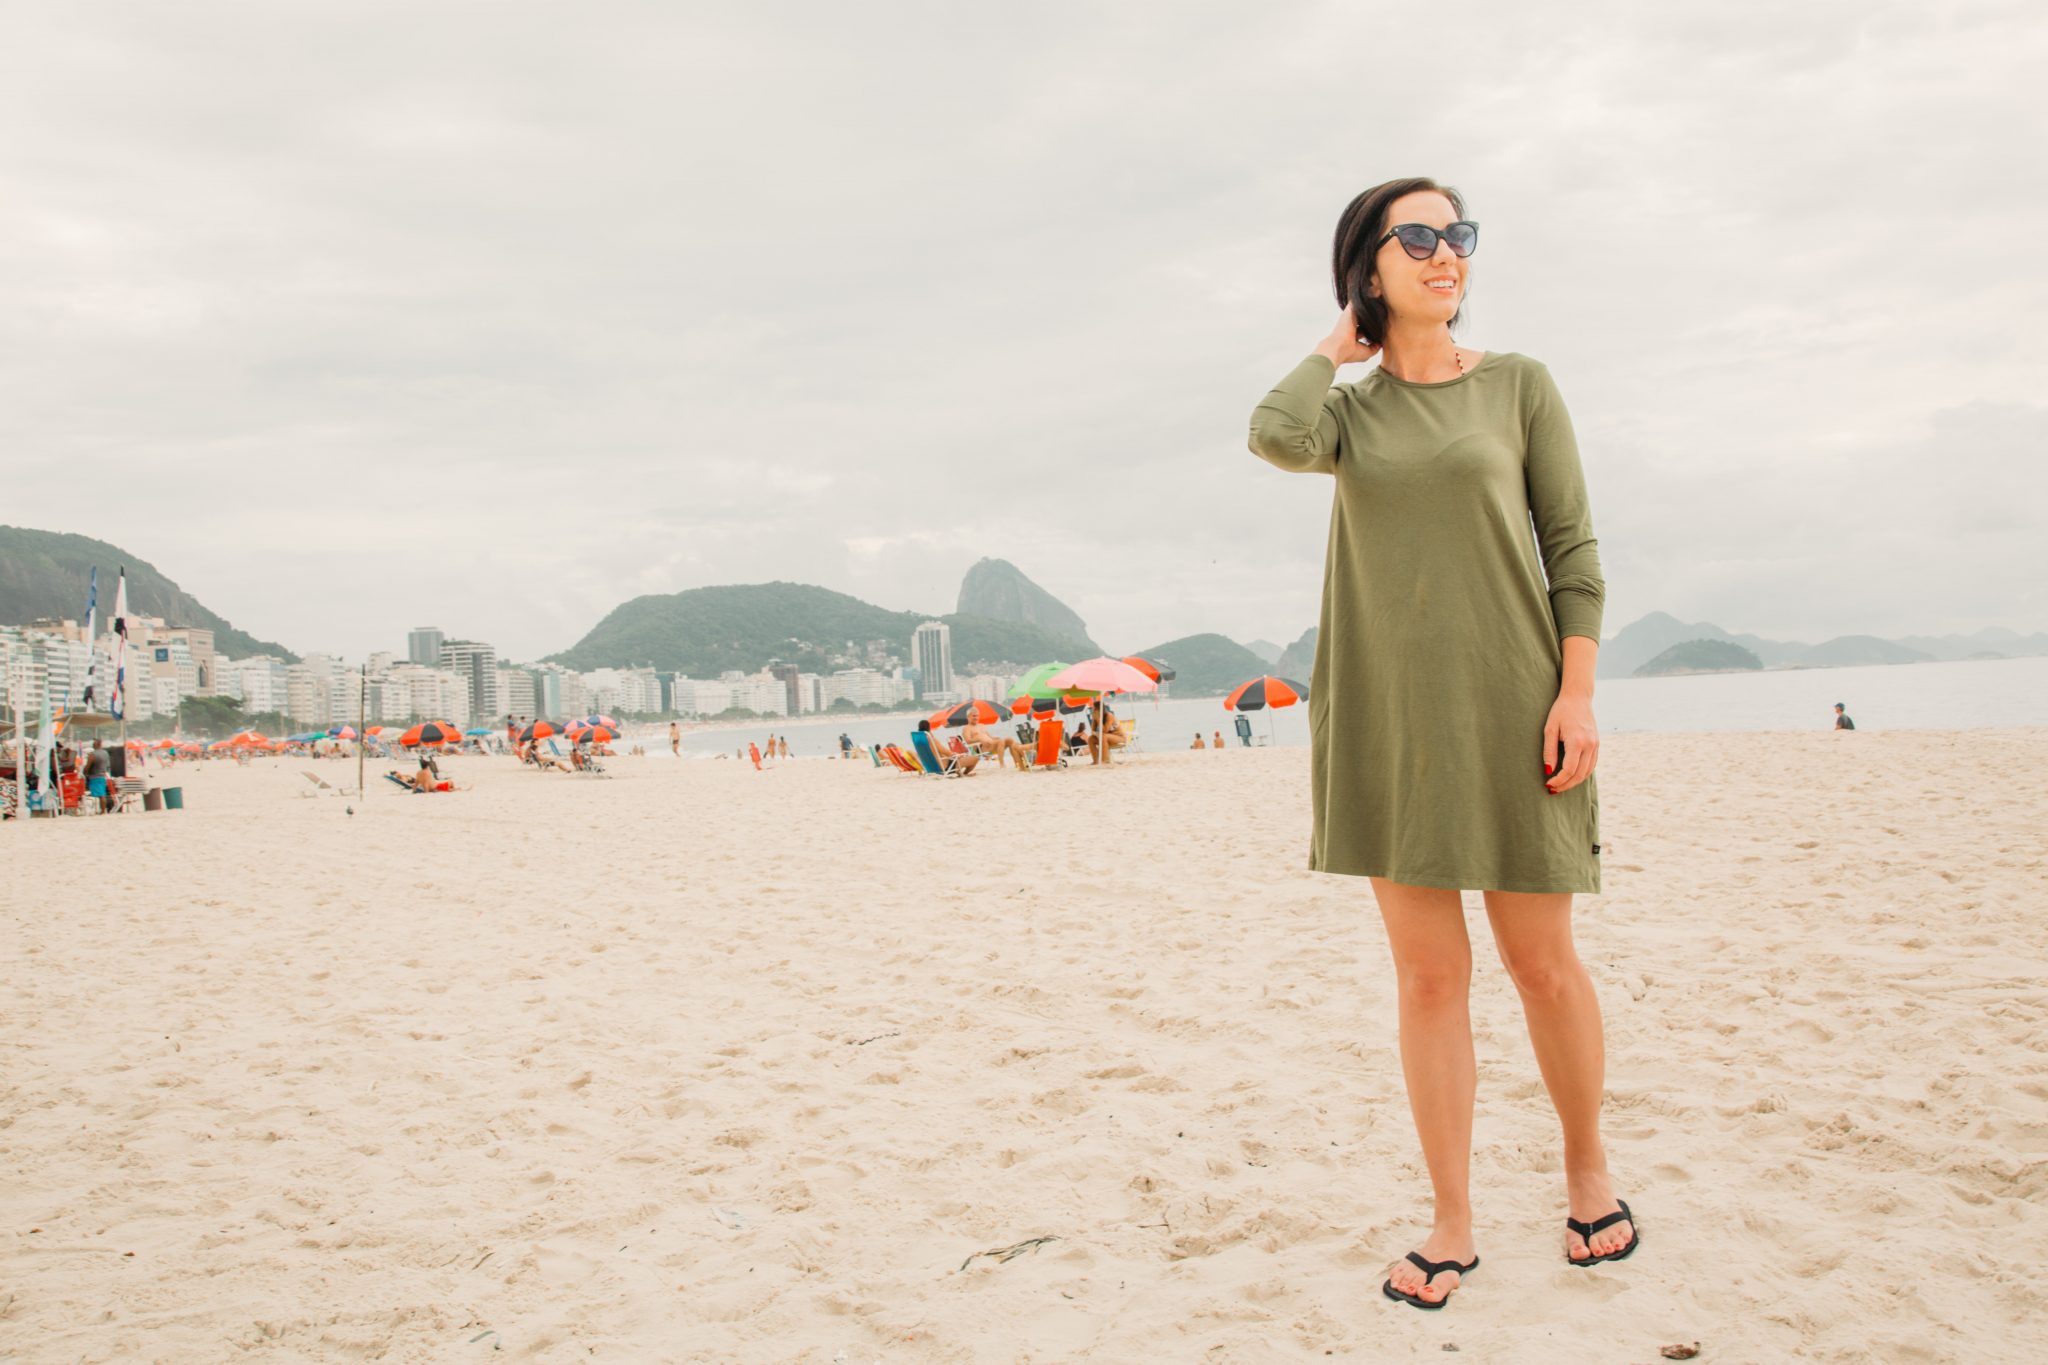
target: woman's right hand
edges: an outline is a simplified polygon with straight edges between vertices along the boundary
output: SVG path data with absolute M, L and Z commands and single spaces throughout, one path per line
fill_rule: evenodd
M 1381 346 L 1360 341 L 1358 324 L 1351 305 L 1347 304 L 1329 335 L 1315 349 L 1315 353 L 1325 355 L 1337 366 L 1371 360 L 1381 352 Z

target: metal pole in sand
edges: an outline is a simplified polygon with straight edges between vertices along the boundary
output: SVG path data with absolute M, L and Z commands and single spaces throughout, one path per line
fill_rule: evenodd
M 365 726 L 366 716 L 367 666 L 366 662 L 360 667 L 359 680 L 359 717 L 356 729 L 356 741 L 358 748 L 358 801 L 364 800 L 364 775 L 366 736 Z

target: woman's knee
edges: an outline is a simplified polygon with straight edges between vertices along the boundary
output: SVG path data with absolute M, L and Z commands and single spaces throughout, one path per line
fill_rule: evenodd
M 1561 999 L 1573 993 L 1588 979 L 1583 965 L 1574 952 L 1543 951 L 1505 954 L 1507 970 L 1523 998 L 1538 1001 L 1551 1001 Z
M 1471 975 L 1471 963 L 1469 958 L 1461 962 L 1397 963 L 1397 978 L 1402 1002 L 1409 1007 L 1423 1009 L 1462 1008 L 1468 1000 Z

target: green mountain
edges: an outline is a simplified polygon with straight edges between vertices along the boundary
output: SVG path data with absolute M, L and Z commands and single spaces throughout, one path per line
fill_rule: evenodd
M 959 614 L 1034 625 L 1054 636 L 1085 642 L 1087 658 L 1103 652 L 1089 640 L 1082 618 L 1004 559 L 983 558 L 969 569 L 961 584 L 956 609 Z
M 1176 677 L 1169 686 L 1174 697 L 1223 696 L 1239 684 L 1271 671 L 1267 663 L 1243 646 L 1219 634 L 1207 633 L 1185 637 L 1139 651 L 1140 656 L 1159 664 L 1169 665 L 1176 670 Z
M 807 584 L 773 583 L 708 587 L 631 599 L 613 610 L 577 644 L 549 659 L 575 669 L 648 665 L 697 677 L 715 677 L 724 670 L 756 671 L 774 659 L 819 673 L 860 665 L 871 641 L 899 657 L 908 657 L 913 630 L 932 616 L 892 611 L 844 594 Z M 1084 638 L 1064 637 L 1032 624 L 958 613 L 940 618 L 951 627 L 955 671 L 972 671 L 977 663 L 1030 664 L 1049 660 L 1086 658 L 1097 652 Z
M 1311 626 L 1293 643 L 1284 650 L 1269 671 L 1276 675 L 1294 680 L 1306 685 L 1310 682 L 1319 632 L 1319 627 Z
M 268 653 L 295 661 L 298 657 L 283 646 L 247 635 L 204 606 L 145 560 L 108 543 L 73 534 L 0 526 L 0 625 L 24 625 L 39 618 L 84 620 L 91 568 L 99 567 L 99 610 L 102 629 L 111 618 L 118 570 L 126 567 L 129 610 L 138 615 L 161 617 L 170 625 L 211 629 L 217 653 L 235 658 Z
M 1703 672 L 1754 671 L 1764 668 L 1761 659 L 1753 652 L 1730 641 L 1717 639 L 1697 639 L 1674 644 L 1634 670 L 1633 676 L 1642 677 Z

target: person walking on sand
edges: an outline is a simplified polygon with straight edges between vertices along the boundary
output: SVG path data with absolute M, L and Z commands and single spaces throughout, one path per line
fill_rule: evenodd
M 1844 704 L 1839 702 L 1834 705 L 1835 716 L 1833 728 L 1837 730 L 1852 730 L 1856 728 L 1852 718 L 1847 715 Z
M 780 757 L 786 759 L 790 757 L 790 751 L 787 742 L 786 735 L 778 738 L 777 742 L 779 746 Z
M 1517 988 L 1540 1072 L 1561 1123 L 1567 1218 L 1563 1256 L 1573 1267 L 1620 1259 L 1634 1252 L 1640 1237 L 1610 1178 L 1600 1130 L 1605 1057 L 1599 999 L 1571 936 L 1573 894 L 1600 892 L 1594 680 L 1605 588 L 1574 429 L 1548 368 L 1521 353 L 1471 351 L 1454 341 L 1478 234 L 1457 191 L 1421 178 L 1389 181 L 1359 194 L 1340 215 L 1332 253 L 1338 322 L 1257 406 L 1250 420 L 1250 450 L 1283 471 L 1332 475 L 1334 491 L 1321 622 L 1309 692 L 1313 828 L 1307 862 L 1313 871 L 1368 878 L 1388 935 L 1398 994 L 1400 1063 L 1435 1203 L 1429 1236 L 1388 1268 L 1383 1294 L 1423 1309 L 1439 1308 L 1478 1264 L 1469 1184 L 1476 1072 L 1468 999 L 1472 961 L 1461 891 L 1479 889 L 1499 954 Z M 1376 358 L 1382 363 L 1353 383 L 1334 383 L 1339 367 Z

